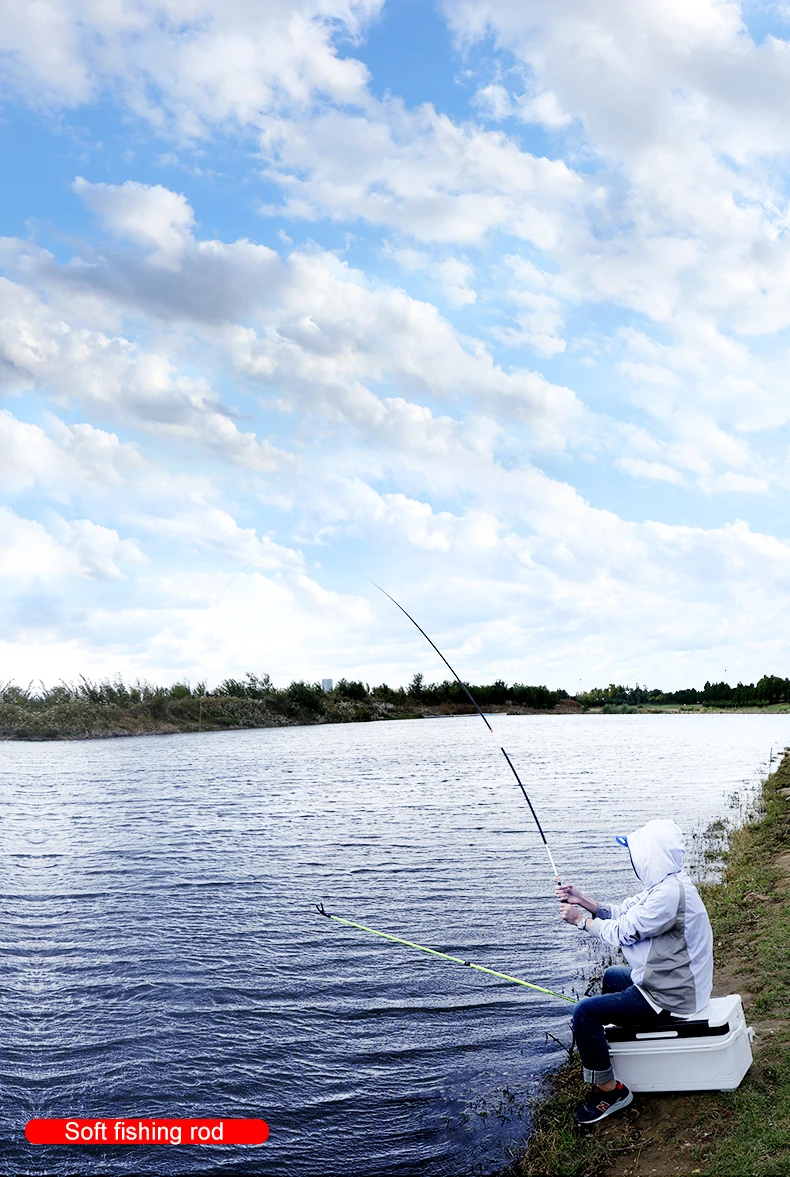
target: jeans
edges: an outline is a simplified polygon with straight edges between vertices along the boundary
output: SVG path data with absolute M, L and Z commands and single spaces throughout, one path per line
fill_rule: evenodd
M 631 969 L 627 967 L 610 967 L 604 972 L 601 996 L 581 999 L 575 1007 L 572 1019 L 575 1039 L 584 1069 L 584 1077 L 587 1082 L 601 1084 L 615 1079 L 603 1026 L 609 1024 L 628 1026 L 636 1024 L 659 1025 L 671 1020 L 671 1013 L 663 1011 L 658 1015 L 631 981 Z

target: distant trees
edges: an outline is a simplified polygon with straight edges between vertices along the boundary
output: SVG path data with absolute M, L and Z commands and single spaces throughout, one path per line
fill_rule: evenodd
M 224 699 L 259 700 L 273 707 L 320 711 L 339 703 L 385 702 L 406 708 L 413 706 L 469 705 L 468 696 L 460 683 L 453 679 L 426 685 L 422 672 L 415 674 L 407 687 L 390 688 L 386 683 L 373 687 L 363 681 L 341 678 L 330 692 L 324 691 L 321 684 L 298 680 L 283 688 L 275 687 L 269 675 L 247 672 L 243 678 L 227 677 L 211 690 L 203 680 L 193 685 L 183 680 L 166 688 L 140 680 L 127 684 L 120 676 L 95 682 L 81 676 L 75 684 L 62 682 L 54 687 L 0 683 L 0 702 L 29 709 L 45 709 L 55 706 L 78 703 L 96 706 L 125 707 L 156 702 Z M 553 691 L 542 685 L 509 684 L 500 679 L 492 684 L 466 685 L 482 706 L 517 705 L 546 710 L 569 696 L 565 690 Z
M 266 698 L 274 689 L 268 674 L 260 676 L 248 672 L 243 681 L 231 678 L 226 679 L 212 692 L 205 691 L 205 684 L 201 684 L 203 688 L 202 694 L 209 695 L 242 698 Z
M 575 697 L 586 706 L 599 707 L 609 705 L 622 705 L 641 706 L 664 698 L 663 692 L 658 689 L 649 690 L 646 686 L 636 685 L 632 687 L 611 683 L 607 688 L 598 688 L 585 692 L 581 692 Z
M 423 673 L 415 673 L 407 687 L 392 688 L 385 683 L 372 687 L 364 681 L 341 677 L 333 689 L 325 692 L 319 683 L 298 680 L 285 687 L 275 687 L 269 675 L 249 672 L 240 678 L 228 677 L 211 690 L 203 680 L 193 685 L 183 679 L 165 688 L 140 679 L 128 684 L 119 676 L 94 682 L 83 676 L 73 683 L 62 682 L 53 687 L 0 681 L 0 734 L 40 733 L 56 739 L 62 734 L 165 730 L 185 730 L 376 719 L 390 716 L 448 712 L 463 713 L 472 707 L 463 685 L 454 679 L 426 684 Z M 653 705 L 699 705 L 719 708 L 760 707 L 790 703 L 790 679 L 766 674 L 755 683 L 705 682 L 703 688 L 688 687 L 672 691 L 613 683 L 574 696 L 586 708 L 635 708 Z M 565 690 L 551 690 L 544 685 L 510 684 L 500 679 L 488 684 L 465 684 L 481 707 L 527 708 L 547 712 L 570 697 Z
M 725 682 L 712 683 L 708 680 L 702 689 L 685 688 L 670 692 L 637 686 L 632 687 L 611 684 L 606 688 L 598 688 L 580 693 L 575 697 L 586 707 L 596 707 L 618 705 L 643 706 L 647 704 L 703 705 L 721 707 L 764 706 L 781 703 L 790 703 L 790 679 L 764 675 L 757 683 L 744 684 L 739 682 L 734 688 Z
M 755 691 L 758 698 L 761 702 L 772 704 L 790 701 L 790 680 L 772 676 L 765 676 L 756 683 Z
M 321 712 L 324 708 L 324 693 L 320 683 L 310 684 L 305 681 L 301 680 L 290 684 L 285 693 L 290 701 L 300 708 L 315 712 Z
M 516 683 L 510 686 L 501 679 L 491 684 L 477 685 L 466 683 L 467 688 L 481 706 L 499 706 L 511 704 L 543 709 L 554 706 L 558 701 L 569 697 L 565 690 L 551 691 L 546 686 L 528 686 Z M 445 704 L 469 705 L 469 699 L 462 685 L 456 679 L 447 679 L 437 684 L 426 684 L 422 673 L 417 673 L 413 677 L 405 693 L 410 701 L 429 706 L 439 706 Z M 374 688 L 372 695 L 395 699 L 404 697 L 404 690 L 394 691 L 385 686 Z
M 360 681 L 350 681 L 342 677 L 336 684 L 332 693 L 339 698 L 361 701 L 365 700 L 369 697 L 370 691 L 369 687 L 364 683 Z

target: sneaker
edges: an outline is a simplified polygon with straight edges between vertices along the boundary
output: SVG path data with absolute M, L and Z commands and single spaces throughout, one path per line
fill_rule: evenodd
M 618 1081 L 616 1087 L 610 1091 L 604 1091 L 598 1086 L 593 1087 L 585 1103 L 575 1111 L 574 1118 L 577 1123 L 583 1125 L 593 1124 L 614 1113 L 627 1107 L 633 1100 L 633 1094 L 628 1088 Z

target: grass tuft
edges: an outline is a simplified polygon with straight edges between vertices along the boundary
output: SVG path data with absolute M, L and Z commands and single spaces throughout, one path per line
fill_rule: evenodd
M 533 1109 L 533 1130 L 525 1153 L 511 1169 L 509 1177 L 596 1177 L 603 1174 L 618 1154 L 638 1149 L 643 1138 L 639 1129 L 628 1111 L 595 1129 L 579 1129 L 574 1125 L 573 1112 L 584 1100 L 588 1089 L 583 1079 L 581 1064 L 576 1060 L 564 1064 L 545 1081 L 544 1089 Z

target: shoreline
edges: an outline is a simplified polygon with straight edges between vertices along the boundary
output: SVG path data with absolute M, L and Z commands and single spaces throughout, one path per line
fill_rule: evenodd
M 639 1094 L 624 1112 L 583 1133 L 574 1129 L 571 1115 L 586 1093 L 577 1056 L 545 1078 L 543 1095 L 534 1104 L 533 1130 L 522 1155 L 502 1177 L 643 1177 L 665 1177 L 693 1173 L 706 1177 L 773 1177 L 790 1172 L 790 905 L 790 750 L 786 748 L 776 769 L 764 780 L 755 815 L 731 834 L 720 883 L 698 885 L 712 920 L 715 948 L 714 995 L 740 992 L 749 1023 L 755 1028 L 754 1061 L 741 1086 L 734 1092 L 705 1091 L 688 1093 Z
M 35 709 L 0 702 L 0 741 L 48 742 L 218 732 L 285 727 L 318 726 L 343 723 L 455 718 L 477 714 L 473 707 L 461 703 L 405 707 L 369 700 L 331 702 L 321 714 L 297 709 L 290 713 L 274 708 L 262 700 L 211 696 L 200 699 L 155 700 L 125 707 L 111 704 L 73 703 Z M 700 704 L 649 706 L 613 705 L 587 708 L 571 697 L 545 709 L 514 705 L 491 705 L 481 709 L 488 715 L 538 715 L 561 716 L 595 715 L 758 714 L 790 714 L 790 704 L 770 704 L 765 706 L 719 707 Z
M 478 714 L 470 705 L 449 703 L 427 706 L 399 706 L 376 700 L 327 700 L 320 711 L 261 700 L 222 696 L 207 696 L 202 698 L 156 699 L 126 706 L 85 702 L 77 702 L 36 709 L 0 703 L 0 739 L 40 742 L 202 733 L 287 727 L 320 726 L 343 723 L 450 718 Z M 516 705 L 493 705 L 485 708 L 487 714 L 580 714 L 584 710 L 576 701 L 564 700 L 551 708 L 542 709 Z

